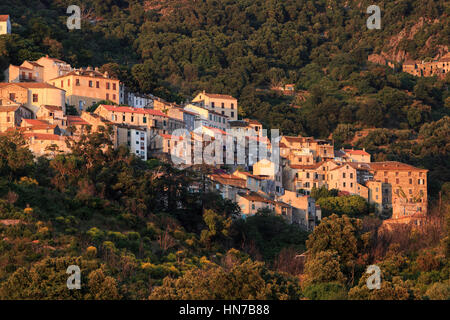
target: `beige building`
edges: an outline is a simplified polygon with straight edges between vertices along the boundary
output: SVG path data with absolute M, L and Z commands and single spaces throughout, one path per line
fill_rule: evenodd
M 0 15 L 0 35 L 6 34 L 10 34 L 11 32 L 11 26 L 10 19 L 9 15 Z
M 385 162 L 374 162 L 370 164 L 370 170 L 373 175 L 373 180 L 379 181 L 383 183 L 383 191 L 387 196 L 387 200 L 385 204 L 386 208 L 392 208 L 392 218 L 395 219 L 403 218 L 418 213 L 423 214 L 427 213 L 427 174 L 428 170 L 419 168 L 403 163 L 391 161 Z M 389 198 L 392 201 L 389 203 Z
M 103 100 L 107 100 L 119 104 L 119 80 L 109 77 L 108 72 L 100 73 L 97 68 L 94 70 L 89 67 L 85 69 L 77 69 L 59 77 L 53 79 L 49 81 L 52 85 L 57 87 L 66 91 L 66 104 L 74 106 L 78 111 L 80 113 L 91 105 Z
M 320 208 L 315 205 L 315 199 L 305 195 L 299 196 L 296 192 L 288 191 L 286 190 L 284 194 L 277 198 L 292 207 L 292 223 L 297 224 L 307 231 L 312 231 L 317 223 L 321 218 L 321 213 Z
M 0 99 L 7 99 L 23 105 L 32 111 L 35 116 L 39 109 L 43 105 L 50 105 L 60 107 L 65 111 L 65 91 L 51 85 L 45 83 L 25 82 L 19 83 L 0 83 Z
M 402 66 L 402 71 L 419 77 L 428 77 L 432 76 L 445 77 L 450 71 L 450 53 L 448 53 L 442 57 L 438 60 L 428 61 L 419 61 L 409 60 L 404 62 Z
M 35 62 L 43 67 L 43 82 L 50 82 L 50 80 L 63 76 L 67 74 L 72 71 L 72 67 L 67 63 L 61 60 L 54 58 L 52 58 L 47 55 L 42 57 Z
M 371 155 L 364 150 L 366 149 L 360 150 L 348 149 L 344 149 L 345 154 L 344 158 L 345 157 L 347 161 L 353 162 L 370 163 L 371 161 Z
M 51 158 L 58 154 L 69 152 L 66 142 L 67 137 L 53 134 L 48 134 L 32 132 L 27 132 L 23 134 L 27 142 L 28 146 L 31 151 L 36 157 L 43 156 Z
M 31 110 L 27 109 L 27 108 L 15 103 L 8 99 L 0 99 L 0 132 L 3 132 L 10 128 L 18 127 L 21 123 L 23 118 L 32 118 L 33 114 Z
M 43 66 L 35 62 L 25 60 L 20 66 L 11 65 L 5 70 L 4 74 L 6 82 L 43 82 L 44 68 Z
M 238 106 L 237 99 L 229 95 L 217 94 L 213 94 L 207 93 L 204 91 L 196 95 L 196 97 L 191 101 L 194 103 L 198 103 L 200 106 L 212 111 L 216 112 L 219 114 L 227 116 L 231 120 L 238 120 Z
M 299 151 L 304 154 L 305 150 L 312 153 L 314 161 L 321 161 L 334 158 L 334 148 L 333 144 L 329 141 L 325 140 L 314 139 L 313 137 L 300 137 L 282 136 L 280 140 L 280 151 L 283 157 L 287 157 L 288 159 L 291 157 L 290 153 L 295 151 Z

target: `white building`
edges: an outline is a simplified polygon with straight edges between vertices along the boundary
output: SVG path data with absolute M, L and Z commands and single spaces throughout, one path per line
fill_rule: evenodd
M 0 35 L 5 34 L 11 34 L 11 25 L 9 15 L 0 15 Z

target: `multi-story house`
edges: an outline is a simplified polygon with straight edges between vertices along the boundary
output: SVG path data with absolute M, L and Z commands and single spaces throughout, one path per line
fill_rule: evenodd
M 422 62 L 411 60 L 405 61 L 402 66 L 402 71 L 419 77 L 428 77 L 432 76 L 445 77 L 450 71 L 450 53 L 448 53 L 442 57 L 438 60 L 428 61 L 420 61 Z
M 237 120 L 229 121 L 229 127 L 231 131 L 234 136 L 257 136 L 262 137 L 263 135 L 262 124 L 260 123 L 256 120 L 246 119 L 242 119 L 244 120 Z
M 202 107 L 228 117 L 231 120 L 238 120 L 238 106 L 237 99 L 229 95 L 219 94 L 215 94 L 207 93 L 204 91 L 196 95 L 192 102 L 198 104 Z
M 44 120 L 52 124 L 57 124 L 60 128 L 65 129 L 67 126 L 67 117 L 65 116 L 62 108 L 57 106 L 43 105 L 42 105 L 36 114 L 36 119 L 43 120 Z
M 9 15 L 0 15 L 0 35 L 6 34 L 10 34 L 11 32 L 11 26 L 10 19 Z
M 212 189 L 218 191 L 224 199 L 228 199 L 234 202 L 237 202 L 237 193 L 245 193 L 247 189 L 246 186 L 247 183 L 246 180 L 233 175 L 220 173 L 218 174 L 213 174 L 209 176 L 212 185 Z
M 171 134 L 174 130 L 184 128 L 184 123 L 177 119 L 172 118 L 160 111 L 151 109 L 141 108 L 134 108 L 123 106 L 100 105 L 94 112 L 105 119 L 117 124 L 125 124 L 134 126 L 147 127 L 147 142 L 150 147 L 159 134 Z
M 313 137 L 305 137 L 297 136 L 299 137 L 282 136 L 280 140 L 280 148 L 282 148 L 281 152 L 283 156 L 289 158 L 289 153 L 295 150 L 308 150 L 313 153 L 314 161 L 321 161 L 334 158 L 334 147 L 331 141 L 314 139 Z
M 390 204 L 386 200 L 385 207 L 392 210 L 392 218 L 397 219 L 406 218 L 417 213 L 426 214 L 428 202 L 427 199 L 427 174 L 428 170 L 419 168 L 403 163 L 392 161 L 385 162 L 372 162 L 370 165 L 370 170 L 373 175 L 373 180 L 383 182 L 383 193 L 387 195 L 387 199 L 391 200 Z
M 65 111 L 65 91 L 49 84 L 44 83 L 26 82 L 22 82 L 18 83 L 0 83 L 0 99 L 7 99 L 23 105 L 32 111 L 34 116 L 42 105 L 50 105 L 60 107 Z
M 58 59 L 50 57 L 47 55 L 35 61 L 35 62 L 43 67 L 43 82 L 50 82 L 50 80 L 63 76 L 67 74 L 73 70 L 70 64 Z
M 320 207 L 316 206 L 315 199 L 309 196 L 305 195 L 299 195 L 295 192 L 290 191 L 286 190 L 283 195 L 282 195 L 277 198 L 292 207 L 292 223 L 297 224 L 304 229 L 308 231 L 312 231 L 316 225 L 317 222 L 321 220 L 321 212 Z
M 120 84 L 119 89 L 119 104 L 126 105 L 136 108 L 153 108 L 153 98 L 149 95 L 132 92 L 124 84 Z
M 44 71 L 44 67 L 36 62 L 29 61 L 25 60 L 20 66 L 11 65 L 5 70 L 4 74 L 6 82 L 43 82 Z
M 345 154 L 343 156 L 346 161 L 353 162 L 370 163 L 371 161 L 371 155 L 364 150 L 366 149 L 360 150 L 349 149 L 345 149 L 343 150 Z
M 282 180 L 284 189 L 287 190 L 304 194 L 309 194 L 313 188 L 319 188 L 326 183 L 323 174 L 318 173 L 318 169 L 322 164 L 322 162 L 306 165 L 285 165 L 283 169 L 283 175 Z
M 253 175 L 266 178 L 266 184 L 267 190 L 262 190 L 269 194 L 281 195 L 285 191 L 283 190 L 282 175 L 282 171 L 279 161 L 278 163 L 271 161 L 267 159 L 263 159 L 253 164 Z
M 125 145 L 129 147 L 130 153 L 135 155 L 145 161 L 148 159 L 148 146 L 147 137 L 148 139 L 147 131 L 147 127 L 139 126 L 135 126 L 124 124 L 114 124 L 117 145 Z
M 69 152 L 66 142 L 67 137 L 59 135 L 46 133 L 26 132 L 22 134 L 27 142 L 28 147 L 31 151 L 36 157 L 43 156 L 52 158 L 57 154 Z
M 66 91 L 66 103 L 76 107 L 79 113 L 80 113 L 88 107 L 100 101 L 105 100 L 119 104 L 119 80 L 109 76 L 107 72 L 101 74 L 96 67 L 95 71 L 89 67 L 85 69 L 77 69 L 59 77 L 49 80 L 50 83 L 55 86 Z
M 0 132 L 3 132 L 10 128 L 19 127 L 23 119 L 29 119 L 33 117 L 32 111 L 23 106 L 12 101 L 8 99 L 0 98 Z
M 228 127 L 228 117 L 218 113 L 202 107 L 193 104 L 189 104 L 183 109 L 185 110 L 198 115 L 198 116 L 195 120 L 194 127 L 197 128 L 203 126 L 216 128 L 225 131 Z
M 4 73 L 6 82 L 48 82 L 52 79 L 62 76 L 68 73 L 72 70 L 71 66 L 63 61 L 58 59 L 48 57 L 48 55 L 41 58 L 36 61 L 29 61 L 25 60 L 20 66 L 11 65 L 6 69 Z

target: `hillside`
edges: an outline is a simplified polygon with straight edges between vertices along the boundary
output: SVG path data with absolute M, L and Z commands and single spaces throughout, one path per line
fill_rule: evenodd
M 232 95 L 238 99 L 240 116 L 261 120 L 265 128 L 277 128 L 285 135 L 302 135 L 320 138 L 333 137 L 336 148 L 356 146 L 371 153 L 374 161 L 396 160 L 428 169 L 430 225 L 415 229 L 408 225 L 385 231 L 372 211 L 362 215 L 336 214 L 326 217 L 314 232 L 308 233 L 267 212 L 242 220 L 233 220 L 238 210 L 237 205 L 212 192 L 190 193 L 188 185 L 203 182 L 202 168 L 180 171 L 163 162 L 153 159 L 145 162 L 130 155 L 126 148 L 112 149 L 106 131 L 85 136 L 69 152 L 54 159 L 34 158 L 19 135 L 0 136 L 0 299 L 422 299 L 449 299 L 450 249 L 450 112 L 449 77 L 420 78 L 368 61 L 369 54 L 401 64 L 404 60 L 438 58 L 447 52 L 450 41 L 450 4 L 444 0 L 413 0 L 379 1 L 382 12 L 382 30 L 366 30 L 366 11 L 372 1 L 294 0 L 150 0 L 17 0 L 0 4 L 0 14 L 11 15 L 13 34 L 0 36 L 0 69 L 46 55 L 65 60 L 75 67 L 97 66 L 118 78 L 132 89 L 180 103 L 190 99 L 200 90 Z M 383 289 L 375 292 L 367 290 L 365 269 L 374 262 L 388 272 L 383 275 Z M 83 289 L 78 291 L 67 291 L 65 268 L 69 263 L 82 266 Z M 82 9 L 82 28 L 68 31 L 66 7 L 79 3 Z M 282 94 L 269 88 L 292 83 L 300 96 Z M 296 260 L 297 254 L 307 252 L 308 262 Z M 367 128 L 371 132 L 359 140 L 353 138 Z

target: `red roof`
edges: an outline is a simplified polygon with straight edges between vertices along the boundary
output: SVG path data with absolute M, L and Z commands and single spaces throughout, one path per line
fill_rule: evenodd
M 230 99 L 235 100 L 237 99 L 231 96 L 232 95 L 219 94 L 203 93 L 206 96 L 211 98 L 224 99 Z
M 316 169 L 321 166 L 324 162 L 320 162 L 309 165 L 289 165 L 290 168 L 298 170 L 303 169 Z
M 67 118 L 68 125 L 70 126 L 75 125 L 73 126 L 82 125 L 89 125 L 89 123 L 85 121 L 85 120 L 78 116 L 72 116 L 68 115 Z
M 36 133 L 32 132 L 33 133 L 23 133 L 24 137 L 29 138 L 33 137 L 38 140 L 56 140 L 60 141 L 65 139 L 63 138 L 65 137 L 53 134 Z
M 7 21 L 9 19 L 9 15 L 0 15 L 0 21 L 3 22 Z
M 373 162 L 369 164 L 371 170 L 379 171 L 380 170 L 386 171 L 393 170 L 399 171 L 401 170 L 422 171 L 429 171 L 426 169 L 418 168 L 411 165 L 395 161 L 387 161 L 383 162 Z
M 161 111 L 152 109 L 136 108 L 125 106 L 102 105 L 101 105 L 102 106 L 107 110 L 109 111 L 116 112 L 133 113 L 142 114 L 147 114 L 157 116 L 168 117 L 167 115 L 162 112 Z
M 56 87 L 52 85 L 46 83 L 28 82 L 19 82 L 15 83 L 0 83 L 0 87 L 5 87 L 10 85 L 14 85 L 21 86 L 21 87 L 29 89 L 30 88 L 47 88 L 56 89 L 64 91 L 65 90 Z
M 179 136 L 172 135 L 168 134 L 160 134 L 161 137 L 165 139 L 170 140 L 174 138 L 174 139 L 183 140 L 183 137 Z
M 23 119 L 21 120 L 32 126 L 46 126 L 50 124 L 48 122 L 43 120 L 29 119 Z
M 348 149 L 344 149 L 345 153 L 353 155 L 360 155 L 369 156 L 370 154 L 363 150 L 356 150 Z

